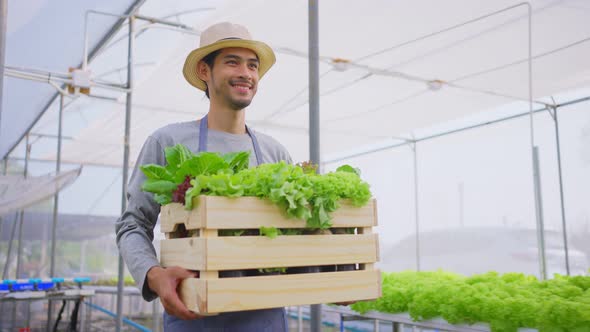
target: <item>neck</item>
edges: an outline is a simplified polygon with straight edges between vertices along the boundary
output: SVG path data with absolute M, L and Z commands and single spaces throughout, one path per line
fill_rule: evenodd
M 246 134 L 245 125 L 245 112 L 243 109 L 238 111 L 227 109 L 210 107 L 208 115 L 208 128 L 233 134 Z

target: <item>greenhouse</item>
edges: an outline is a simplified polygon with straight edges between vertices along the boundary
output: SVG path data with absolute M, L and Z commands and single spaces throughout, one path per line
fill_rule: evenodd
M 182 331 L 186 330 L 269 331 L 590 331 L 590 3 L 582 0 L 413 1 L 127 0 L 78 1 L 0 0 L 0 283 L 0 331 Z M 237 112 L 223 115 L 240 125 L 238 133 L 220 128 L 219 96 L 242 96 L 227 103 Z M 156 271 L 167 275 L 173 286 L 156 282 Z M 272 323 L 279 313 L 285 326 L 277 327 Z M 213 79 L 213 74 L 229 76 L 226 81 Z M 227 45 L 201 52 L 208 46 Z

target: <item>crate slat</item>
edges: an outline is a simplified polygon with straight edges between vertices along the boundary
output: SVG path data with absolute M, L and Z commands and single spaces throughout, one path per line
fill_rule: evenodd
M 182 238 L 161 240 L 160 245 L 160 264 L 164 267 L 179 266 L 191 270 L 205 270 L 207 255 L 205 238 L 198 238 Z
M 232 198 L 216 196 L 206 196 L 202 195 L 193 199 L 194 210 L 188 211 L 179 203 L 173 203 L 163 206 L 161 210 L 161 232 L 171 232 L 175 230 L 178 224 L 184 224 L 187 230 L 203 228 L 218 229 L 233 229 L 240 228 L 247 229 L 265 227 L 288 228 L 305 228 L 305 221 L 287 218 L 277 205 L 271 202 L 254 197 L 248 197 Z M 376 203 L 374 199 L 363 207 L 355 207 L 349 202 L 345 200 L 341 202 L 340 208 L 332 214 L 333 218 L 333 227 L 371 227 L 377 225 L 376 210 Z
M 379 270 L 367 271 L 333 272 L 290 275 L 262 276 L 258 277 L 216 279 L 214 280 L 186 279 L 181 284 L 181 299 L 190 310 L 199 313 L 215 313 L 270 308 L 297 305 L 327 303 L 374 299 L 381 296 L 381 276 Z
M 378 238 L 376 234 L 357 235 L 305 235 L 279 236 L 273 239 L 263 236 L 250 236 L 203 238 L 184 238 L 161 240 L 161 262 L 163 266 L 180 266 L 187 269 L 196 270 L 224 270 L 321 265 L 337 264 L 370 263 L 376 262 L 378 258 Z
M 309 304 L 342 302 L 356 300 L 375 299 L 381 295 L 381 274 L 373 267 L 379 258 L 378 236 L 371 229 L 377 225 L 377 207 L 374 199 L 362 207 L 355 207 L 348 201 L 340 201 L 340 208 L 331 215 L 335 234 L 294 235 L 280 236 L 273 239 L 263 236 L 219 236 L 218 230 L 229 229 L 257 229 L 261 227 L 290 228 L 306 228 L 304 220 L 287 219 L 279 207 L 268 201 L 253 197 L 232 198 L 202 195 L 193 200 L 193 210 L 187 212 L 181 204 L 173 203 L 161 208 L 161 231 L 165 233 L 167 239 L 161 241 L 161 266 L 178 266 L 200 272 L 200 278 L 183 280 L 178 293 L 189 309 L 203 315 L 226 312 Z M 299 267 L 304 266 L 333 266 L 338 268 L 339 272 L 328 272 L 250 276 L 227 278 L 220 277 L 219 271 L 287 267 Z M 357 234 L 348 234 L 344 228 L 355 228 Z M 360 270 L 344 271 L 350 268 L 358 264 Z
M 184 224 L 186 229 L 189 230 L 203 228 L 205 225 L 204 221 L 205 215 L 204 211 L 207 211 L 207 201 L 206 196 L 201 195 L 193 199 L 194 208 L 190 211 L 185 209 L 183 205 L 179 203 L 172 203 L 161 207 L 161 216 L 160 224 L 161 232 L 167 233 L 175 230 L 179 224 Z

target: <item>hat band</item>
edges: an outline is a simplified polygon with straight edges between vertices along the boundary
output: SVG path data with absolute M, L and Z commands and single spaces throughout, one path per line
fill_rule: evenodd
M 226 37 L 228 38 L 224 38 L 217 41 L 230 40 L 242 40 L 242 38 L 236 37 Z

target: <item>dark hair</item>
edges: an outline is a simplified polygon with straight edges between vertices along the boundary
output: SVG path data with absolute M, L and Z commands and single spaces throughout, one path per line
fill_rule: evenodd
M 207 54 L 204 58 L 203 56 L 202 61 L 206 63 L 210 69 L 212 71 L 216 57 L 221 53 L 221 50 L 217 50 Z M 205 92 L 207 98 L 209 98 L 209 94 L 208 87 L 207 85 Z

